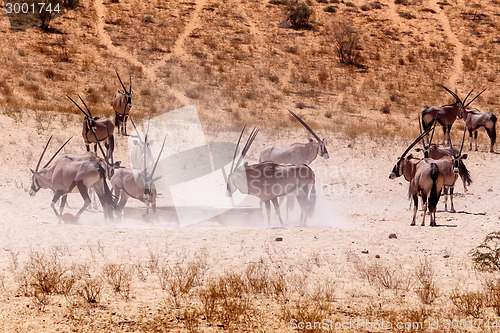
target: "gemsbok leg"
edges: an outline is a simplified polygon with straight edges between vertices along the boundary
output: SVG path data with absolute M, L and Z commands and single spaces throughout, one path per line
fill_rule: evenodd
M 280 215 L 280 212 L 278 200 L 277 198 L 275 198 L 271 199 L 271 200 L 273 204 L 277 215 L 279 219 L 281 225 L 283 225 L 283 223 L 282 219 Z

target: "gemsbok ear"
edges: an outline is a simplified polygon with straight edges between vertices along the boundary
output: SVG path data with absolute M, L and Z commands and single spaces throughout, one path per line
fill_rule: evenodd
M 315 141 L 311 138 L 309 138 L 309 142 L 312 142 Z
M 411 154 L 407 156 L 407 158 L 408 160 L 413 158 L 413 155 Z
M 33 173 L 31 174 L 36 174 L 37 172 L 30 168 L 30 171 Z
M 420 152 L 424 150 L 420 148 L 419 148 L 414 149 L 418 152 Z
M 462 157 L 462 159 L 467 159 L 468 155 L 469 154 L 463 154 Z

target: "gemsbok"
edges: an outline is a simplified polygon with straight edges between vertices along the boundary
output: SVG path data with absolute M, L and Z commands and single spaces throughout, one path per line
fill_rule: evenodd
M 308 165 L 314 161 L 318 155 L 326 159 L 330 158 L 328 152 L 323 140 L 297 115 L 288 109 L 288 112 L 304 126 L 306 130 L 308 130 L 316 140 L 310 139 L 308 143 L 295 143 L 290 146 L 286 146 L 270 145 L 263 148 L 260 153 L 259 163 L 261 163 L 266 161 L 278 164 L 292 164 L 298 166 L 303 164 Z M 294 200 L 295 200 L 293 196 L 288 196 L 286 206 L 286 219 L 288 222 L 288 212 L 293 209 Z
M 237 188 L 241 193 L 256 196 L 265 203 L 267 214 L 268 227 L 271 225 L 270 217 L 271 213 L 270 203 L 272 202 L 281 225 L 284 225 L 280 215 L 279 206 L 277 198 L 285 195 L 294 194 L 298 201 L 301 208 L 300 226 L 305 226 L 307 216 L 312 214 L 315 204 L 316 199 L 315 186 L 315 174 L 307 165 L 303 164 L 298 166 L 287 164 L 279 164 L 271 162 L 263 162 L 251 165 L 245 162 L 243 166 L 239 166 L 249 149 L 259 130 L 253 130 L 244 147 L 240 157 L 236 164 L 234 164 L 238 150 L 239 144 L 245 127 L 241 133 L 238 141 L 230 171 L 227 180 L 227 194 L 230 198 Z
M 497 118 L 494 114 L 490 112 L 486 113 L 481 112 L 475 108 L 469 109 L 465 108 L 467 109 L 462 110 L 461 116 L 466 122 L 470 137 L 470 150 L 472 150 L 472 143 L 473 131 L 474 133 L 475 147 L 475 151 L 479 150 L 478 149 L 477 141 L 478 131 L 481 127 L 484 127 L 490 139 L 490 152 L 494 152 L 494 146 L 496 139 L 496 126 Z
M 113 99 L 112 106 L 115 112 L 115 126 L 117 127 L 117 131 L 123 135 L 127 135 L 126 124 L 130 111 L 132 107 L 132 102 L 131 98 L 133 93 L 132 86 L 131 74 L 129 71 L 129 90 L 126 89 L 117 71 L 115 70 L 117 76 L 124 91 L 118 90 Z
M 122 211 L 127 202 L 129 197 L 136 199 L 142 202 L 146 205 L 146 216 L 149 216 L 149 210 L 150 204 L 154 215 L 156 212 L 156 205 L 157 191 L 154 183 L 162 176 L 155 177 L 155 172 L 161 155 L 165 145 L 166 135 L 165 135 L 162 146 L 150 173 L 148 173 L 147 154 L 146 150 L 143 151 L 143 156 L 138 164 L 142 164 L 144 166 L 137 168 L 142 170 L 123 168 L 117 169 L 111 179 L 111 182 L 114 193 L 117 200 L 119 199 L 117 210 L 118 210 L 118 220 L 121 221 Z M 148 147 L 148 142 L 147 135 L 146 133 L 144 140 L 141 144 L 144 147 Z M 136 128 L 137 135 L 140 139 L 139 133 Z
M 442 173 L 444 177 L 445 210 L 448 211 L 447 204 L 449 195 L 450 199 L 451 207 L 450 212 L 455 213 L 453 201 L 453 197 L 454 187 L 459 175 L 461 169 L 465 169 L 465 173 L 464 184 L 466 180 L 471 183 L 470 175 L 463 162 L 463 160 L 467 159 L 467 154 L 462 154 L 462 150 L 464 142 L 466 128 L 464 128 L 463 138 L 460 149 L 458 153 L 454 153 L 448 156 L 445 156 L 439 159 L 427 158 L 423 159 L 429 162 L 434 163 L 438 166 L 440 173 Z M 448 140 L 450 143 L 450 150 L 455 151 L 451 143 L 451 138 L 448 132 Z
M 436 164 L 424 161 L 416 158 L 411 155 L 405 157 L 408 152 L 426 135 L 431 131 L 430 127 L 420 135 L 403 153 L 399 158 L 397 162 L 389 176 L 390 180 L 403 175 L 406 180 L 410 182 L 410 193 L 413 198 L 414 204 L 414 210 L 411 225 L 414 226 L 418 209 L 418 196 L 421 195 L 424 206 L 424 212 L 422 225 L 425 225 L 425 216 L 428 207 L 431 214 L 431 219 L 430 226 L 436 226 L 435 215 L 436 208 L 444 182 L 444 176 L 440 173 Z
M 461 117 L 461 110 L 465 109 L 469 105 L 477 98 L 482 94 L 482 92 L 475 96 L 468 104 L 464 104 L 469 96 L 472 92 L 472 89 L 466 97 L 463 102 L 460 99 L 456 94 L 446 87 L 442 85 L 439 86 L 447 91 L 455 98 L 455 102 L 452 104 L 439 107 L 428 107 L 423 110 L 421 114 L 422 118 L 423 125 L 424 131 L 431 127 L 434 122 L 438 122 L 443 128 L 443 145 L 446 137 L 446 133 L 450 131 L 452 126 L 455 121 L 457 117 Z
M 451 157 L 459 155 L 459 150 L 451 145 L 446 147 L 440 147 L 435 144 L 432 144 L 432 140 L 434 132 L 434 128 L 436 123 L 434 123 L 433 130 L 428 144 L 425 143 L 425 136 L 422 140 L 423 146 L 422 150 L 418 148 L 415 150 L 422 151 L 424 155 L 424 158 L 430 158 L 434 160 L 439 160 L 445 157 Z M 466 187 L 471 185 L 472 181 L 469 171 L 462 160 L 468 158 L 464 154 L 465 158 L 458 159 L 458 171 L 459 175 L 462 180 L 465 194 L 468 191 Z M 420 132 L 422 133 L 422 129 L 420 125 L 420 118 L 419 121 Z M 445 194 L 447 193 L 447 189 L 445 186 Z M 445 208 L 446 206 L 447 199 L 445 202 Z M 452 211 L 453 209 L 453 202 L 452 204 Z
M 106 173 L 101 160 L 94 155 L 90 153 L 84 155 L 64 154 L 51 165 L 50 164 L 55 157 L 59 153 L 69 140 L 65 142 L 46 164 L 39 170 L 40 164 L 50 142 L 52 137 L 50 137 L 40 157 L 35 170 L 29 169 L 32 173 L 32 180 L 30 192 L 30 196 L 34 196 L 41 188 L 47 189 L 48 188 L 55 192 L 52 200 L 51 207 L 58 218 L 61 219 L 65 201 L 65 195 L 71 192 L 76 187 L 84 200 L 84 204 L 75 216 L 76 221 L 91 202 L 88 192 L 89 187 L 94 187 L 103 207 L 105 219 L 113 218 L 113 212 L 115 205 L 113 197 L 106 181 Z M 63 196 L 59 213 L 54 206 L 61 196 Z
M 82 134 L 87 152 L 90 152 L 90 144 L 94 142 L 94 153 L 97 153 L 97 146 L 100 141 L 104 141 L 106 149 L 106 157 L 113 165 L 114 139 L 114 125 L 109 119 L 105 118 L 93 117 L 85 102 L 83 100 L 78 94 L 78 96 L 84 105 L 87 111 L 86 113 L 70 96 L 66 95 L 77 107 L 85 116 L 83 123 Z
M 313 136 L 317 141 L 310 139 L 308 143 L 295 143 L 290 146 L 282 147 L 284 146 L 270 145 L 265 147 L 261 150 L 260 155 L 259 162 L 265 162 L 267 161 L 279 164 L 288 164 L 299 165 L 304 164 L 308 165 L 315 160 L 318 155 L 328 160 L 329 155 L 323 140 L 321 140 L 317 134 L 298 116 L 290 110 L 288 110 Z

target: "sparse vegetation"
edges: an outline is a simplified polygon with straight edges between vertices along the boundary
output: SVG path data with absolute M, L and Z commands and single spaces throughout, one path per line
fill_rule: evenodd
M 304 28 L 309 26 L 310 24 L 309 20 L 313 12 L 312 8 L 305 3 L 299 0 L 290 0 L 287 6 L 287 21 L 289 21 L 293 28 L 298 29 Z
M 361 46 L 358 34 L 354 27 L 348 24 L 342 23 L 338 23 L 333 26 L 333 40 L 338 58 L 341 63 L 351 65 L 360 65 L 361 58 L 360 53 Z
M 500 271 L 500 232 L 490 232 L 485 238 L 481 244 L 471 251 L 472 260 L 478 269 L 485 270 Z

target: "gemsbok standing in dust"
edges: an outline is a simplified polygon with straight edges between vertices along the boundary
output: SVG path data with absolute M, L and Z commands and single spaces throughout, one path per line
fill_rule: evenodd
M 41 188 L 45 189 L 49 188 L 55 192 L 52 200 L 51 207 L 58 218 L 61 219 L 65 201 L 65 195 L 71 192 L 76 187 L 84 200 L 84 204 L 75 216 L 76 221 L 80 216 L 91 203 L 88 192 L 89 187 L 94 187 L 103 207 L 105 220 L 113 219 L 113 210 L 115 205 L 112 194 L 106 182 L 106 173 L 101 160 L 91 153 L 84 155 L 64 154 L 51 165 L 50 164 L 55 157 L 59 153 L 69 140 L 64 143 L 61 147 L 44 166 L 40 171 L 39 167 L 42 159 L 52 138 L 50 137 L 40 157 L 35 170 L 30 169 L 32 173 L 32 180 L 30 192 L 30 196 L 34 196 Z M 56 209 L 54 204 L 63 196 L 59 213 Z
M 411 225 L 414 226 L 418 209 L 418 196 L 421 196 L 424 206 L 424 212 L 422 226 L 425 225 L 425 219 L 427 208 L 431 214 L 430 226 L 436 226 L 435 214 L 437 205 L 444 182 L 444 176 L 440 173 L 437 164 L 416 158 L 411 155 L 405 157 L 410 150 L 415 145 L 426 135 L 431 131 L 430 127 L 419 136 L 403 153 L 397 162 L 389 176 L 390 180 L 403 175 L 406 180 L 410 182 L 410 193 L 414 202 L 414 210 Z
M 468 156 L 464 154 L 463 158 L 456 158 L 461 155 L 461 151 L 451 145 L 451 139 L 449 138 L 450 145 L 447 147 L 439 147 L 435 144 L 432 144 L 432 141 L 434 133 L 435 124 L 434 122 L 433 130 L 428 144 L 425 143 L 425 136 L 422 140 L 423 145 L 423 149 L 415 149 L 418 151 L 422 151 L 424 155 L 424 158 L 430 158 L 434 160 L 439 160 L 445 157 L 453 158 L 454 156 L 458 161 L 458 173 L 462 180 L 465 194 L 468 191 L 466 187 L 471 185 L 472 181 L 469 170 L 468 170 L 463 161 Z M 419 117 L 419 123 L 420 133 L 422 133 L 422 130 Z M 453 204 L 453 200 L 451 200 L 452 211 L 454 211 Z M 445 200 L 445 211 L 447 208 L 447 200 Z M 445 194 L 447 194 L 447 186 L 445 186 Z M 455 184 L 455 181 L 452 183 Z
M 132 85 L 131 74 L 129 71 L 129 90 L 126 89 L 117 71 L 115 70 L 121 85 L 124 91 L 118 90 L 113 99 L 112 106 L 115 112 L 115 126 L 117 127 L 117 131 L 123 135 L 127 135 L 126 125 L 129 114 L 132 107 L 132 102 L 131 98 L 133 93 L 132 90 Z
M 121 221 L 122 213 L 123 209 L 127 202 L 129 197 L 131 197 L 142 202 L 146 205 L 146 216 L 149 217 L 149 210 L 150 204 L 154 215 L 156 212 L 156 205 L 157 191 L 155 185 L 155 181 L 162 177 L 155 177 L 155 172 L 161 155 L 165 145 L 166 134 L 161 149 L 150 173 L 148 174 L 149 159 L 147 154 L 148 150 L 142 150 L 143 156 L 136 161 L 137 168 L 132 169 L 126 168 L 121 168 L 117 169 L 111 179 L 111 183 L 114 193 L 116 199 L 119 200 L 117 209 L 118 211 L 118 220 Z M 148 129 L 145 135 L 144 142 L 140 137 L 138 130 L 134 125 L 141 147 L 149 147 L 148 139 L 149 123 L 148 118 Z
M 240 167 L 239 166 L 249 149 L 258 132 L 254 128 L 243 149 L 238 162 L 234 164 L 242 134 L 245 128 L 244 128 L 240 135 L 235 152 L 232 165 L 227 180 L 227 195 L 230 196 L 238 189 L 241 193 L 253 195 L 257 197 L 265 203 L 267 213 L 268 227 L 271 223 L 270 217 L 271 213 L 270 203 L 272 202 L 281 225 L 283 225 L 279 210 L 279 206 L 277 198 L 283 196 L 291 194 L 295 195 L 301 208 L 300 226 L 305 226 L 307 216 L 312 214 L 316 200 L 315 185 L 315 174 L 307 165 L 303 164 L 298 166 L 287 164 L 279 164 L 271 162 L 264 162 L 251 165 L 247 163 Z
M 270 145 L 263 148 L 260 153 L 259 163 L 261 163 L 266 161 L 278 164 L 292 164 L 296 166 L 299 166 L 303 164 L 308 165 L 314 161 L 318 155 L 328 160 L 329 155 L 323 140 L 297 115 L 288 109 L 288 112 L 304 126 L 313 136 L 317 140 L 309 139 L 309 143 L 295 143 L 290 146 L 286 146 Z M 294 197 L 287 197 L 286 212 L 286 219 L 288 222 L 288 212 L 293 209 Z

